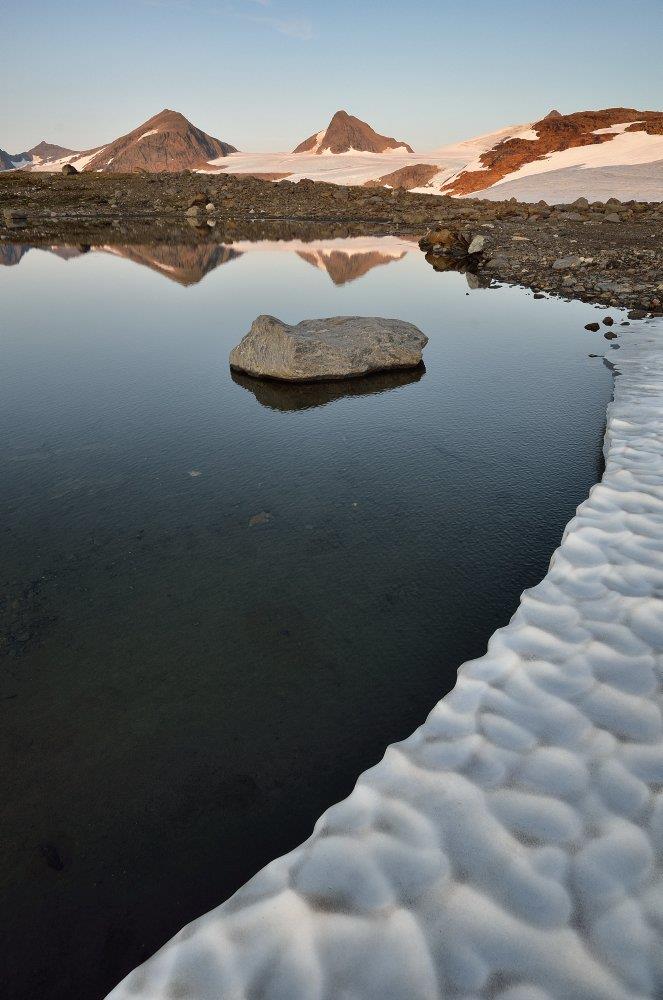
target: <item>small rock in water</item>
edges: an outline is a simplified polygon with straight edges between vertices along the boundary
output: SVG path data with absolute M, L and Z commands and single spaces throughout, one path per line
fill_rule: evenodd
M 614 332 L 610 331 L 606 331 L 604 334 L 604 338 L 608 340 L 612 340 L 617 338 L 617 334 Z
M 272 517 L 271 513 L 265 511 L 261 511 L 250 518 L 248 523 L 249 527 L 253 527 L 263 525 L 271 521 Z
M 614 319 L 610 316 L 605 316 L 602 321 L 605 326 L 612 326 L 614 323 Z
M 585 329 L 591 332 L 596 332 L 600 330 L 600 325 L 596 322 L 591 322 L 585 325 Z

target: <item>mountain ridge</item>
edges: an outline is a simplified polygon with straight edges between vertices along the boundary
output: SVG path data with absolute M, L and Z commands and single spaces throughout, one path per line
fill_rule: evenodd
M 327 128 L 307 138 L 294 149 L 292 153 L 337 154 L 352 151 L 382 153 L 392 149 L 402 149 L 413 154 L 412 146 L 402 141 L 379 134 L 370 125 L 340 109 L 333 115 Z

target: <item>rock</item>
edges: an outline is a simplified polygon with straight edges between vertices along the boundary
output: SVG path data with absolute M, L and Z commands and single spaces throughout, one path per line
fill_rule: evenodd
M 476 235 L 470 242 L 467 250 L 468 254 L 479 253 L 483 251 L 485 244 L 485 237 L 482 235 Z
M 215 210 L 215 205 L 214 203 L 210 201 L 205 205 L 205 209 L 207 213 L 213 213 Z
M 9 227 L 19 225 L 19 226 L 27 222 L 28 218 L 27 214 L 23 209 L 5 208 L 3 211 L 3 216 L 5 224 Z
M 612 340 L 617 338 L 617 334 L 615 332 L 611 331 L 606 331 L 604 334 L 604 338 L 608 340 Z
M 595 322 L 591 322 L 585 325 L 585 329 L 591 332 L 597 332 L 601 329 L 599 323 Z
M 440 229 L 436 231 L 428 231 L 419 242 L 420 249 L 424 250 L 449 248 L 454 245 L 457 239 L 457 234 L 453 231 L 449 229 Z
M 250 527 L 254 527 L 266 524 L 272 519 L 271 513 L 266 511 L 262 511 L 249 518 L 248 525 Z
M 604 317 L 602 321 L 605 326 L 612 326 L 614 323 L 614 319 L 610 316 L 609 315 Z
M 606 222 L 616 224 L 621 223 L 622 220 L 618 214 L 613 212 L 614 213 L 606 213 L 604 217 Z
M 253 376 L 300 382 L 358 377 L 372 372 L 416 367 L 422 362 L 422 351 L 429 339 L 416 327 L 402 320 L 355 316 L 305 320 L 292 327 L 272 316 L 261 315 L 254 321 L 250 330 L 230 355 L 230 368 Z
M 189 200 L 188 205 L 189 208 L 195 207 L 204 208 L 210 200 L 207 194 L 203 192 L 198 192 Z
M 200 210 L 199 206 L 193 205 L 187 209 L 186 214 L 190 218 L 196 217 L 200 214 Z
M 61 171 L 64 175 L 71 176 L 79 174 L 79 170 L 72 164 L 64 164 Z
M 581 257 L 576 255 L 572 255 L 557 259 L 552 265 L 553 269 L 558 270 L 574 269 L 580 267 L 582 263 Z
M 586 210 L 589 208 L 589 203 L 587 199 L 583 197 L 581 197 L 572 202 L 573 206 L 579 209 Z

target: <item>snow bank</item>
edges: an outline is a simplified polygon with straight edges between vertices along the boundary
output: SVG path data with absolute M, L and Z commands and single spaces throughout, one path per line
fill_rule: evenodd
M 644 164 L 663 159 L 663 135 L 653 135 L 643 131 L 629 132 L 621 131 L 608 141 L 594 144 L 574 147 L 550 153 L 541 159 L 530 162 L 496 182 L 494 187 L 527 176 L 570 167 L 593 168 L 608 166 Z
M 663 996 L 663 724 L 663 326 L 646 325 L 621 337 L 615 395 L 608 412 L 605 474 L 568 526 L 544 581 L 524 594 L 513 620 L 491 638 L 486 656 L 462 666 L 455 689 L 438 703 L 423 726 L 404 742 L 389 747 L 381 763 L 361 776 L 350 798 L 326 811 L 306 844 L 268 866 L 227 902 L 188 926 L 111 993 L 112 1000 L 164 1000 L 180 995 L 199 1000 L 479 1000 L 639 1000 Z
M 577 198 L 584 197 L 591 201 L 606 201 L 612 197 L 618 197 L 622 200 L 659 201 L 663 190 L 663 156 L 660 160 L 650 163 L 596 167 L 568 167 L 501 182 L 493 187 L 474 192 L 464 197 L 483 198 L 490 200 L 503 200 L 513 197 L 520 201 L 535 202 L 544 199 L 550 204 L 573 202 Z

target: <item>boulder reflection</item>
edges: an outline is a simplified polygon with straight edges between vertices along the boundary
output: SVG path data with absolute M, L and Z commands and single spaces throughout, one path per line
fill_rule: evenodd
M 273 380 L 256 378 L 231 370 L 231 377 L 235 383 L 253 394 L 259 403 L 269 409 L 285 412 L 304 410 L 324 406 L 344 398 L 380 394 L 418 382 L 426 372 L 424 363 L 415 368 L 397 371 L 376 373 L 365 377 L 322 382 L 290 383 Z

